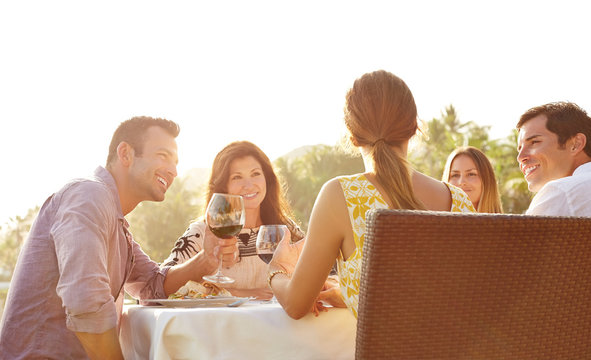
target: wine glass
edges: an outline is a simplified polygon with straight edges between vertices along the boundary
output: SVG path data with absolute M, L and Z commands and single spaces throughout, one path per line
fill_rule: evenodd
M 242 196 L 218 193 L 214 193 L 207 207 L 205 220 L 212 233 L 219 238 L 230 238 L 237 235 L 243 227 L 245 222 L 245 217 L 244 202 Z M 217 272 L 213 275 L 209 275 L 203 276 L 203 279 L 215 283 L 232 283 L 236 280 L 226 276 L 222 272 L 222 255 L 221 252 Z
M 288 229 L 286 225 L 261 225 L 258 231 L 256 243 L 256 249 L 257 253 L 261 260 L 268 264 L 271 260 L 274 252 L 278 244 L 284 237 L 287 233 Z
M 261 225 L 258 231 L 256 243 L 256 250 L 258 255 L 261 260 L 268 264 L 273 259 L 273 254 L 279 243 L 285 236 L 288 230 L 287 225 Z M 276 297 L 274 295 L 269 301 L 269 303 L 277 303 Z

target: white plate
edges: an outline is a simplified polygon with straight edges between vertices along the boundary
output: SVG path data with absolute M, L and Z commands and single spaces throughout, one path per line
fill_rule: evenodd
M 186 308 L 201 307 L 223 307 L 232 305 L 233 306 L 239 306 L 248 301 L 250 298 L 232 297 L 220 297 L 218 298 L 192 299 L 152 299 L 142 300 L 143 303 L 157 303 L 166 307 L 182 307 Z

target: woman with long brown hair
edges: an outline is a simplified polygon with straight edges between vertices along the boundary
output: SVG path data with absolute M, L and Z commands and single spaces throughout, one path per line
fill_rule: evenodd
M 478 212 L 489 213 L 502 213 L 503 211 L 494 170 L 487 156 L 480 150 L 471 146 L 456 148 L 448 157 L 441 180 L 459 187 L 465 192 Z
M 350 143 L 360 151 L 366 167 L 366 173 L 334 178 L 326 183 L 321 190 L 314 205 L 305 242 L 291 244 L 285 240 L 280 243 L 270 264 L 268 282 L 278 300 L 291 318 L 300 318 L 316 306 L 318 298 L 334 305 L 346 305 L 357 317 L 357 307 L 366 211 L 373 208 L 410 209 L 424 209 L 446 211 L 475 211 L 467 196 L 460 189 L 429 177 L 414 170 L 406 160 L 409 140 L 417 131 L 417 110 L 411 91 L 401 79 L 390 73 L 382 70 L 366 74 L 356 80 L 347 94 L 344 120 L 348 131 Z M 335 259 L 338 265 L 340 290 L 321 292 Z
M 243 196 L 245 207 L 245 224 L 238 237 L 239 260 L 233 267 L 224 270 L 225 275 L 235 279 L 234 283 L 223 286 L 235 296 L 251 296 L 263 299 L 270 299 L 273 295 L 266 283 L 268 266 L 256 254 L 256 237 L 260 226 L 270 224 L 283 224 L 288 227 L 292 239 L 300 240 L 304 235 L 291 217 L 291 210 L 286 200 L 280 180 L 274 170 L 270 160 L 260 148 L 248 141 L 231 142 L 216 155 L 213 163 L 205 198 L 206 205 L 215 193 L 225 193 Z M 202 218 L 190 224 L 185 233 L 177 240 L 169 258 L 164 261 L 163 265 L 174 265 L 182 263 L 203 249 L 203 241 L 206 224 Z

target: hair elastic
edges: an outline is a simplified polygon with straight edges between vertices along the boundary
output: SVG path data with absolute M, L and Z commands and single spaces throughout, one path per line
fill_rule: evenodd
M 386 140 L 384 138 L 380 138 L 378 139 L 372 143 L 372 147 L 373 145 L 374 147 L 380 142 L 386 143 L 387 144 Z

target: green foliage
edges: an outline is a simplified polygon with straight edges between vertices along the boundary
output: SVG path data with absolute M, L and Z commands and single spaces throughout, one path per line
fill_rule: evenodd
M 334 146 L 321 145 L 311 146 L 304 155 L 293 159 L 286 157 L 281 157 L 274 162 L 274 166 L 277 168 L 283 179 L 288 186 L 287 192 L 287 196 L 297 221 L 301 224 L 303 230 L 307 229 L 310 213 L 318 193 L 325 182 L 337 176 L 357 173 L 365 171 L 361 157 L 352 157 L 339 150 Z
M 0 289 L 0 318 L 2 317 L 3 309 L 4 311 L 4 306 L 7 296 L 8 289 Z
M 518 132 L 515 129 L 508 138 L 499 140 L 496 146 L 492 148 L 487 154 L 491 161 L 495 170 L 495 173 L 499 182 L 499 189 L 504 212 L 509 213 L 523 213 L 528 207 L 531 201 L 533 194 L 529 192 L 527 184 L 516 160 L 518 153 L 516 148 Z
M 456 148 L 462 146 L 473 146 L 483 151 L 490 160 L 495 170 L 504 211 L 508 213 L 523 213 L 529 205 L 531 198 L 527 185 L 520 171 L 516 160 L 517 156 L 516 146 L 517 140 L 517 132 L 513 131 L 507 139 L 491 140 L 488 135 L 489 126 L 479 126 L 471 121 L 463 123 L 458 119 L 454 107 L 450 105 L 439 119 L 435 118 L 426 123 L 426 138 L 422 138 L 414 142 L 409 152 L 409 161 L 417 170 L 437 179 L 441 179 L 447 156 Z
M 201 212 L 201 206 L 198 202 L 199 196 L 198 189 L 192 190 L 187 189 L 185 185 L 187 179 L 177 178 L 167 192 L 164 202 L 144 202 L 139 205 L 127 217 L 134 239 L 141 245 L 143 250 L 156 262 L 162 262 L 168 257 L 172 248 L 178 237 L 182 235 L 191 221 L 198 217 Z
M 474 146 L 486 153 L 489 148 L 495 144 L 489 140 L 488 135 L 489 126 L 482 127 L 472 122 L 461 123 L 458 118 L 454 107 L 450 105 L 445 110 L 440 119 L 435 118 L 426 123 L 426 129 L 424 129 L 424 136 L 414 140 L 409 153 L 408 159 L 418 171 L 437 179 L 441 178 L 447 157 L 456 148 L 462 146 Z
M 473 122 L 460 122 L 453 106 L 448 106 L 439 118 L 435 118 L 426 123 L 426 132 L 429 138 L 418 140 L 409 150 L 409 160 L 416 169 L 437 179 L 441 177 L 446 158 L 452 150 L 459 146 L 470 145 L 477 147 L 487 154 L 493 165 L 499 184 L 504 210 L 508 213 L 523 213 L 530 203 L 531 195 L 517 164 L 516 157 L 517 132 L 513 132 L 505 139 L 491 140 L 488 135 L 489 127 L 477 125 Z M 127 217 L 135 239 L 149 256 L 159 263 L 167 258 L 172 247 L 177 239 L 186 229 L 189 223 L 202 213 L 201 194 L 206 180 L 203 172 L 191 172 L 184 178 L 176 179 L 166 195 L 165 201 L 158 203 L 145 202 L 141 204 Z M 273 163 L 287 185 L 287 196 L 297 221 L 306 229 L 312 207 L 319 191 L 324 183 L 335 176 L 364 172 L 363 159 L 345 154 L 333 146 L 319 145 L 309 147 L 303 155 L 281 157 Z M 13 218 L 10 222 L 0 228 L 0 281 L 5 281 L 11 278 L 20 248 L 38 211 L 38 207 L 29 211 L 26 216 Z
M 18 216 L 11 218 L 9 222 L 0 228 L 0 281 L 8 281 L 11 279 L 21 246 L 26 238 L 33 222 L 38 212 L 39 207 L 31 208 L 24 217 Z

